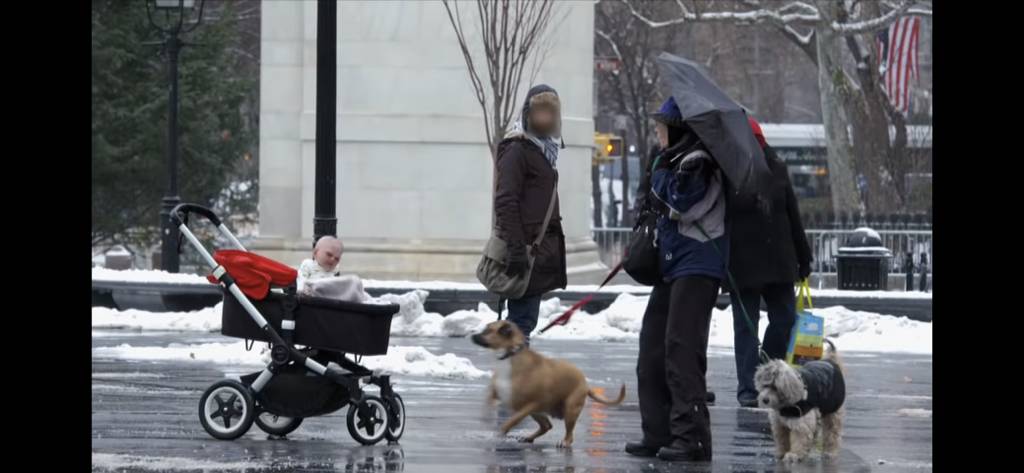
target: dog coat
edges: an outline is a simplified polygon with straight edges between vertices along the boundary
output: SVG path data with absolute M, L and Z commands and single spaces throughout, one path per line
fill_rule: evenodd
M 803 400 L 791 406 L 785 406 L 778 411 L 784 417 L 800 417 L 817 407 L 822 414 L 826 415 L 836 412 L 842 405 L 845 399 L 845 382 L 841 371 L 837 364 L 830 360 L 817 360 L 796 368 L 804 383 L 808 396 Z

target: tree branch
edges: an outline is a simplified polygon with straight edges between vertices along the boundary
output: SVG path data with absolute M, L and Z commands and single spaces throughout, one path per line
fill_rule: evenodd
M 617 59 L 622 61 L 623 57 L 619 50 L 618 46 L 616 44 L 608 34 L 596 28 L 595 31 L 599 36 L 607 41 L 611 47 Z
M 839 33 L 845 35 L 851 35 L 864 33 L 883 29 L 896 21 L 898 17 L 908 12 L 910 8 L 915 2 L 911 1 L 902 2 L 888 12 L 878 17 L 863 21 L 847 23 L 834 21 L 830 24 L 830 28 Z M 927 14 L 930 15 L 930 10 L 927 10 Z
M 681 12 L 678 17 L 669 20 L 659 21 L 648 18 L 636 9 L 630 0 L 619 0 L 629 8 L 630 14 L 652 28 L 659 28 L 691 22 L 713 22 L 756 23 L 768 21 L 785 28 L 793 24 L 814 24 L 823 21 L 822 13 L 814 6 L 801 1 L 790 2 L 777 9 L 763 8 L 764 4 L 756 0 L 746 0 L 745 4 L 758 8 L 753 10 L 741 11 L 692 12 L 681 0 L 675 0 Z M 896 20 L 900 15 L 907 14 L 922 16 L 932 16 L 930 7 L 917 5 L 917 1 L 909 0 L 893 4 L 885 2 L 892 7 L 890 11 L 879 17 L 861 21 L 847 23 L 834 21 L 826 25 L 833 30 L 844 35 L 858 34 L 884 28 Z M 794 30 L 782 29 L 783 33 L 803 47 L 810 42 L 810 35 L 801 35 Z
M 460 48 L 466 62 L 470 78 L 477 100 L 481 107 L 485 118 L 484 122 L 485 128 L 488 138 L 488 143 L 492 153 L 496 145 L 493 141 L 489 120 L 486 119 L 487 114 L 486 97 L 484 91 L 484 87 L 480 78 L 476 71 L 474 63 L 467 44 L 458 11 L 458 2 L 454 2 L 456 11 L 454 15 L 447 0 L 442 1 L 445 8 L 458 40 Z
M 680 16 L 673 19 L 659 22 L 648 18 L 634 8 L 630 0 L 619 0 L 629 8 L 631 14 L 652 28 L 658 28 L 680 24 L 690 21 L 755 22 L 770 20 L 786 24 L 802 22 L 807 23 L 816 23 L 822 19 L 816 8 L 803 2 L 793 2 L 775 10 L 763 8 L 744 12 L 730 11 L 706 12 L 691 12 L 681 0 L 675 0 L 680 9 Z M 801 10 L 797 12 L 786 13 L 790 10 Z

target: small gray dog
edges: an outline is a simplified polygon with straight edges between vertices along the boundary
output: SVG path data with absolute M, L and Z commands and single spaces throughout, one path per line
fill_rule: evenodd
M 823 437 L 823 453 L 826 458 L 834 458 L 838 455 L 845 411 L 843 404 L 845 397 L 844 369 L 838 357 L 834 344 L 826 339 L 829 348 L 821 360 L 813 361 L 799 367 L 793 367 L 783 360 L 773 360 L 760 366 L 755 373 L 755 385 L 758 392 L 758 403 L 762 407 L 771 409 L 770 418 L 773 436 L 776 446 L 776 457 L 788 463 L 799 462 L 806 458 L 819 432 Z

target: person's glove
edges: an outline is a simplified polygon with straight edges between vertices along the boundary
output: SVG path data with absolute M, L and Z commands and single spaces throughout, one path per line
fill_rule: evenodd
M 806 263 L 801 263 L 798 268 L 798 274 L 800 281 L 806 280 L 811 273 L 811 269 L 810 264 Z
M 508 245 L 508 266 L 506 270 L 506 275 L 510 277 L 517 277 L 525 273 L 528 268 L 528 260 L 526 252 L 526 246 L 521 242 L 510 242 Z

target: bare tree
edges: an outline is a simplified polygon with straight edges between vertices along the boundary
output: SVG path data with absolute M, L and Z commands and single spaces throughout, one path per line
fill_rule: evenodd
M 689 5 L 682 0 L 674 1 L 679 10 L 674 19 L 655 21 L 639 9 L 637 0 L 619 0 L 629 7 L 631 14 L 653 29 L 691 22 L 727 22 L 737 24 L 768 23 L 800 47 L 817 67 L 823 121 L 826 132 L 833 210 L 838 214 L 882 210 L 894 202 L 901 208 L 906 202 L 901 170 L 907 167 L 903 156 L 906 143 L 905 119 L 889 103 L 880 85 L 875 47 L 864 47 L 863 43 L 872 44 L 872 34 L 887 27 L 902 15 L 932 15 L 930 3 L 911 0 L 877 2 L 854 0 L 823 0 L 782 2 L 776 1 L 745 0 L 740 5 L 747 10 L 716 8 L 714 3 L 696 2 Z M 854 178 L 855 169 L 869 178 L 870 202 L 861 202 Z M 843 68 L 843 44 L 855 58 L 856 79 Z M 894 184 L 895 197 L 885 192 L 889 187 L 883 181 L 886 174 L 899 184 Z M 889 123 L 896 127 L 896 139 L 890 142 Z
M 630 15 L 628 10 L 616 2 L 602 1 L 595 7 L 596 27 L 595 56 L 614 58 L 618 66 L 616 70 L 598 73 L 598 84 L 614 98 L 610 107 L 614 112 L 628 117 L 632 135 L 627 141 L 635 145 L 642 163 L 649 155 L 650 120 L 648 116 L 652 107 L 657 107 L 658 90 L 660 70 L 655 61 L 656 56 L 675 41 L 676 29 L 657 30 L 641 27 L 640 20 Z M 623 152 L 622 195 L 622 222 L 626 227 L 632 224 L 628 192 L 629 171 L 626 157 L 629 153 Z M 636 6 L 646 14 L 650 14 L 661 6 L 656 2 L 645 2 Z
M 475 0 L 479 42 L 483 48 L 484 65 L 480 67 L 474 60 L 466 29 L 458 7 L 465 2 L 442 0 L 462 51 L 476 98 L 483 112 L 486 137 L 493 158 L 496 158 L 496 147 L 506 132 L 512 119 L 519 107 L 518 92 L 524 72 L 529 66 L 532 82 L 550 47 L 545 40 L 548 27 L 553 17 L 554 0 Z M 481 69 L 486 71 L 486 80 L 481 78 Z

